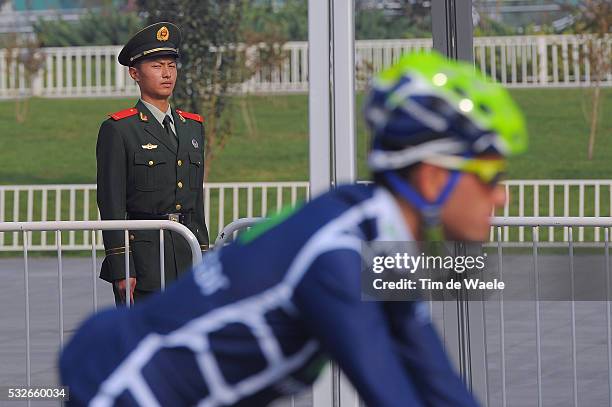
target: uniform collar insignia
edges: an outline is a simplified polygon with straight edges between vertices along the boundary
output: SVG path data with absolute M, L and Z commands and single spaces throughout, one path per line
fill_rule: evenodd
M 145 145 L 142 145 L 142 148 L 147 150 L 151 150 L 159 148 L 158 147 L 158 145 L 154 145 L 154 144 L 149 143 Z
M 181 120 L 184 124 L 186 121 L 186 120 L 183 116 L 179 114 L 180 121 Z
M 144 122 L 148 122 L 148 116 L 144 114 L 141 112 L 139 112 L 140 118 L 140 120 Z

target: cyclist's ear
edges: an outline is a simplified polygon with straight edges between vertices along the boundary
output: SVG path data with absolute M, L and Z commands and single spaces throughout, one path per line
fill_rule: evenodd
M 438 198 L 448 181 L 450 174 L 448 170 L 426 163 L 420 163 L 412 168 L 409 174 L 407 174 L 409 181 L 416 190 L 420 192 L 423 198 L 430 202 L 434 201 Z

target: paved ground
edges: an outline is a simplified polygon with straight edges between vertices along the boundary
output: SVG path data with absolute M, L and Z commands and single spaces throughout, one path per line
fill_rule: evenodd
M 50 385 L 56 383 L 55 363 L 60 340 L 57 261 L 51 258 L 30 258 L 29 262 L 31 377 L 32 385 Z M 609 388 L 607 333 L 607 303 L 601 301 L 575 302 L 577 400 L 579 406 L 608 406 Z M 537 406 L 537 361 L 535 325 L 536 312 L 535 303 L 530 301 L 506 301 L 504 307 L 504 349 L 506 381 L 505 393 L 508 406 Z M 567 301 L 540 302 L 541 378 L 542 400 L 544 406 L 573 406 L 574 400 L 571 324 L 571 303 Z M 25 301 L 23 259 L 0 259 L 0 275 L 3 282 L 0 286 L 0 385 L 26 384 Z M 63 271 L 64 329 L 64 340 L 67 341 L 80 321 L 93 310 L 93 274 L 91 260 L 84 258 L 65 258 Z M 486 356 L 489 406 L 493 407 L 502 406 L 502 362 L 499 302 L 485 302 L 486 328 L 486 349 L 472 349 Z M 569 269 L 567 257 L 561 254 L 540 255 L 538 264 L 542 279 L 553 283 L 566 280 L 555 278 Z M 575 271 L 584 273 L 598 271 L 587 276 L 601 286 L 605 281 L 601 272 L 603 257 L 591 254 L 576 258 Z M 504 273 L 523 272 L 516 278 L 528 280 L 533 266 L 533 258 L 528 255 L 514 255 L 504 259 Z M 112 305 L 112 293 L 109 285 L 96 278 L 99 307 Z M 294 406 L 310 406 L 310 395 L 306 394 Z M 0 406 L 25 405 L 0 401 Z M 434 306 L 434 318 L 441 318 L 436 306 Z M 33 406 L 58 405 L 39 402 Z M 281 403 L 286 407 L 292 403 Z

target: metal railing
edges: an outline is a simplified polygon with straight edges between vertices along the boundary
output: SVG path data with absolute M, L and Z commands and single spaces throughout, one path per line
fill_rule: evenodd
M 498 255 L 499 267 L 492 271 L 502 279 L 520 268 L 524 273 L 530 265 L 535 297 L 529 300 L 505 299 L 503 294 L 495 298 L 430 302 L 432 317 L 445 343 L 445 348 L 464 378 L 467 385 L 484 406 L 493 407 L 514 405 L 537 406 L 550 405 L 593 406 L 612 406 L 612 308 L 610 250 L 610 231 L 612 227 L 612 218 L 576 217 L 496 217 L 491 220 L 497 239 L 486 246 Z M 540 300 L 538 292 L 543 291 L 542 280 L 545 271 L 554 276 L 559 267 L 559 259 L 566 261 L 571 278 L 567 301 Z M 587 271 L 591 272 L 593 261 L 604 275 L 605 294 L 596 300 L 580 301 L 577 296 L 579 276 Z M 319 400 L 339 400 L 353 406 L 358 396 L 354 390 L 348 391 L 346 383 L 339 387 L 338 380 L 333 371 L 324 376 L 325 383 L 317 383 Z M 568 237 L 566 254 L 560 253 L 558 248 L 551 253 L 545 253 L 538 237 L 538 228 L 565 228 Z M 599 228 L 604 231 L 602 240 L 597 247 L 577 256 L 574 228 Z M 520 243 L 503 241 L 503 229 L 507 228 L 532 228 L 531 254 Z M 588 255 L 592 260 L 587 267 L 580 267 L 577 258 L 584 262 Z M 518 252 L 504 253 L 514 247 Z
M 509 180 L 504 182 L 506 193 L 509 198 L 503 208 L 495 214 L 499 216 L 517 218 L 526 217 L 534 218 L 541 217 L 589 217 L 612 216 L 612 180 Z M 503 241 L 514 241 L 523 242 L 531 238 L 530 232 L 523 227 L 519 227 L 510 234 L 510 229 L 507 225 L 503 230 Z M 600 242 L 603 238 L 603 228 L 594 228 L 586 232 L 582 226 L 578 231 L 577 242 Z M 542 240 L 551 243 L 568 241 L 568 233 L 566 229 L 555 232 L 552 226 L 541 231 Z M 494 231 L 491 230 L 490 241 L 495 240 Z
M 57 314 L 58 346 L 46 346 L 46 352 L 57 352 L 64 344 L 66 328 L 64 322 L 65 313 L 64 272 L 64 260 L 63 253 L 70 250 L 63 245 L 61 232 L 68 230 L 79 230 L 89 232 L 91 237 L 89 250 L 91 254 L 91 276 L 92 290 L 90 294 L 92 301 L 92 311 L 98 311 L 98 273 L 96 235 L 95 231 L 110 230 L 124 230 L 126 251 L 125 249 L 126 278 L 129 272 L 129 230 L 160 230 L 160 264 L 162 287 L 164 279 L 164 230 L 177 233 L 187 241 L 192 253 L 192 265 L 201 263 L 202 257 L 198 240 L 188 228 L 181 224 L 166 220 L 146 220 L 144 221 L 80 221 L 72 222 L 68 221 L 34 222 L 10 222 L 0 223 L 0 232 L 13 232 L 22 235 L 23 266 L 25 337 L 25 379 L 28 386 L 32 386 L 32 352 L 31 319 L 32 293 L 30 289 L 31 276 L 30 263 L 30 235 L 36 231 L 55 232 L 55 250 L 57 254 Z M 15 372 L 6 363 L 0 375 L 0 383 L 4 380 L 8 380 L 5 384 L 14 384 L 19 383 L 19 379 L 12 376 Z M 19 329 L 8 320 L 4 320 L 0 330 L 0 337 L 10 337 Z M 10 303 L 11 295 L 0 296 L 0 308 L 10 310 L 12 315 L 17 311 L 14 303 Z M 15 342 L 8 341 L 4 338 L 0 347 L 0 356 L 7 350 L 1 346 L 8 346 L 15 352 L 22 340 Z M 82 313 L 86 311 L 85 302 L 80 299 L 78 311 Z M 43 371 L 54 371 L 55 359 L 51 365 L 44 366 Z M 54 380 L 54 373 L 49 373 L 45 380 Z M 5 282 L 10 281 L 6 273 L 1 273 Z M 126 295 L 127 305 L 130 305 L 130 295 Z M 51 294 L 38 292 L 38 296 Z M 49 308 L 52 304 L 46 303 L 45 308 Z M 9 286 L 14 286 L 15 282 L 11 281 Z M 79 291 L 85 288 L 79 286 Z M 71 314 L 77 310 L 70 310 Z M 129 286 L 125 289 L 129 292 Z M 5 268 L 4 272 L 10 271 Z M 53 384 L 47 382 L 43 384 Z
M 610 275 L 610 232 L 612 225 L 612 217 L 502 217 L 492 219 L 497 238 L 490 246 L 496 249 L 499 260 L 499 276 L 503 279 L 504 274 L 512 273 L 517 266 L 516 262 L 505 265 L 504 250 L 518 246 L 503 241 L 503 229 L 508 227 L 531 228 L 531 256 L 534 301 L 512 302 L 510 307 L 505 307 L 506 300 L 502 294 L 500 299 L 492 304 L 484 302 L 479 326 L 483 327 L 476 335 L 482 335 L 489 350 L 492 346 L 491 336 L 499 341 L 499 363 L 486 359 L 492 355 L 485 350 L 471 349 L 475 366 L 487 366 L 486 395 L 483 395 L 488 405 L 507 406 L 513 395 L 509 387 L 517 388 L 515 380 L 512 387 L 509 377 L 512 371 L 508 362 L 508 352 L 514 352 L 516 361 L 517 348 L 524 352 L 526 347 L 516 343 L 516 334 L 509 345 L 508 336 L 514 333 L 507 328 L 506 316 L 519 306 L 523 305 L 521 323 L 533 322 L 532 342 L 526 358 L 529 368 L 520 371 L 526 380 L 536 384 L 531 390 L 531 405 L 541 406 L 546 402 L 558 405 L 560 401 L 574 406 L 583 405 L 612 405 L 612 349 Z M 559 273 L 559 263 L 554 260 L 562 255 L 557 251 L 545 253 L 539 237 L 539 228 L 563 228 L 566 236 L 567 268 L 570 275 L 569 294 L 567 301 L 558 302 L 542 300 L 544 271 Z M 602 272 L 604 286 L 601 298 L 594 296 L 586 303 L 577 296 L 577 287 L 581 275 L 590 279 L 593 271 Z M 602 242 L 577 256 L 577 250 L 575 229 L 594 228 L 603 230 Z M 550 366 L 568 358 L 567 367 L 571 373 L 561 385 L 550 378 L 551 374 L 560 372 Z M 579 317 L 578 306 L 594 309 L 600 318 L 584 320 Z M 580 352 L 605 362 L 599 363 L 587 362 L 589 367 L 579 371 Z M 569 343 L 565 351 L 555 337 L 565 326 L 569 332 Z M 580 337 L 579 326 L 582 322 L 591 345 L 579 347 L 579 341 L 586 341 L 585 336 Z M 597 393 L 579 390 L 588 381 L 596 382 Z M 554 327 L 549 323 L 545 328 L 545 311 L 557 319 Z M 492 373 L 500 374 L 498 388 L 492 391 Z M 492 317 L 492 313 L 485 310 L 485 306 L 498 309 L 497 322 Z M 563 314 L 557 308 L 562 306 L 568 307 Z M 596 355 L 588 350 L 595 347 Z M 498 395 L 500 399 L 493 399 L 492 394 Z M 585 262 L 590 256 L 593 261 Z M 497 332 L 492 328 L 497 324 Z M 580 259 L 582 266 L 576 264 Z M 544 356 L 548 356 L 545 365 Z
M 499 210 L 496 215 L 508 217 L 537 216 L 611 216 L 612 180 L 512 180 L 504 182 L 509 198 L 505 207 Z M 285 206 L 308 200 L 310 196 L 308 182 L 245 182 L 241 183 L 206 183 L 204 187 L 204 211 L 210 238 L 217 236 L 224 226 L 237 219 L 253 217 L 265 217 L 278 211 Z M 0 186 L 0 222 L 15 221 L 86 220 L 99 220 L 96 202 L 96 184 L 73 185 L 36 185 Z M 29 243 L 32 251 L 52 251 L 55 247 L 55 235 L 43 231 L 35 233 Z M 89 234 L 77 231 L 64 232 L 66 248 L 85 250 L 89 248 L 91 238 Z M 529 242 L 532 232 L 524 227 L 513 228 L 503 227 L 503 241 Z M 0 251 L 21 251 L 22 242 L 17 232 L 0 234 Z M 541 239 L 551 244 L 567 241 L 567 231 L 549 227 L 541 230 Z M 576 237 L 577 242 L 599 242 L 603 240 L 603 228 L 586 229 L 580 228 Z M 96 249 L 102 249 L 101 234 L 96 235 Z M 496 239 L 492 229 L 490 240 Z
M 261 221 L 262 221 L 266 218 L 260 217 L 258 218 L 255 217 L 251 218 L 244 218 L 238 219 L 233 221 L 222 229 L 215 240 L 215 248 L 219 245 L 224 245 L 232 241 L 235 237 L 238 232 L 249 228 Z
M 309 198 L 309 186 L 307 182 L 255 182 L 251 183 L 205 183 L 204 188 L 204 210 L 207 228 L 211 237 L 216 236 L 225 224 L 242 217 L 265 216 L 278 211 L 286 205 L 294 205 Z M 70 221 L 100 220 L 96 202 L 96 184 L 73 184 L 71 185 L 34 185 L 0 186 L 0 222 L 65 220 Z M 55 235 L 42 231 L 34 234 L 29 242 L 31 251 L 55 251 Z M 91 243 L 91 236 L 86 233 L 73 230 L 65 233 L 66 248 L 73 250 L 87 250 Z M 22 251 L 22 240 L 17 232 L 0 234 L 0 251 Z M 100 231 L 96 237 L 96 249 L 103 249 Z
M 612 218 L 576 217 L 496 217 L 492 221 L 496 239 L 486 245 L 489 252 L 498 254 L 498 268 L 489 271 L 503 279 L 518 271 L 528 272 L 536 293 L 534 300 L 524 301 L 501 297 L 477 302 L 465 300 L 462 304 L 445 301 L 429 304 L 433 319 L 440 330 L 448 351 L 464 373 L 469 386 L 486 406 L 566 404 L 575 405 L 612 405 L 612 312 L 610 298 L 610 233 Z M 332 369 L 326 373 L 308 395 L 317 407 L 335 399 L 353 405 L 359 399 L 340 373 Z M 559 272 L 559 262 L 565 265 L 572 278 L 568 301 L 541 301 L 537 294 L 543 287 L 544 276 Z M 605 278 L 605 294 L 600 301 L 582 302 L 575 297 L 580 276 L 599 267 Z M 545 253 L 537 231 L 553 227 L 567 230 L 566 252 L 562 253 L 557 248 Z M 27 380 L 30 385 L 30 302 L 28 248 L 27 243 L 24 250 L 24 275 L 27 364 Z M 101 225 L 135 229 L 134 222 L 146 223 L 147 228 L 162 227 L 181 229 L 179 224 L 168 221 L 131 221 L 127 222 L 80 222 L 79 227 L 86 230 L 99 229 Z M 50 222 L 47 226 L 32 224 L 0 224 L 0 232 L 18 231 L 28 243 L 28 232 L 45 229 L 54 231 L 60 237 L 58 228 L 72 223 Z M 581 254 L 575 238 L 578 228 L 603 230 L 603 240 Z M 64 341 L 64 303 L 62 269 L 62 244 L 58 248 L 58 321 L 60 346 Z M 503 229 L 507 228 L 530 228 L 531 247 L 528 251 L 520 243 L 503 241 Z M 91 242 L 94 294 L 96 280 L 95 243 L 93 235 Z M 195 263 L 199 254 L 197 242 L 191 245 Z M 235 223 L 242 228 L 252 225 L 250 221 Z M 224 235 L 230 235 L 237 229 L 230 226 Z M 95 295 L 93 308 L 98 309 Z M 460 315 L 459 308 L 464 308 L 465 314 Z M 462 323 L 468 329 L 458 329 Z
M 118 64 L 117 58 L 122 46 L 85 46 L 81 47 L 52 47 L 40 49 L 39 56 L 44 61 L 40 70 L 29 74 L 21 60 L 25 51 L 0 49 L 0 98 L 13 98 L 31 95 L 49 97 L 110 97 L 135 96 L 139 94 L 137 87 L 130 77 L 126 68 Z M 602 40 L 591 42 L 592 37 L 587 35 L 544 35 L 530 36 L 474 37 L 474 64 L 501 83 L 511 87 L 571 87 L 588 86 L 592 79 L 592 69 L 587 58 L 589 47 L 595 47 L 604 53 L 604 60 L 611 55 L 612 36 L 608 35 Z M 232 52 L 241 53 L 243 59 L 252 61 L 251 66 L 261 66 L 248 77 L 243 75 L 243 82 L 234 89 L 239 93 L 267 93 L 308 92 L 308 42 L 287 42 L 281 46 L 280 56 L 274 64 L 268 65 L 258 62 L 260 53 L 267 45 L 246 47 L 242 45 L 220 49 L 211 48 L 211 52 L 227 53 Z M 373 74 L 388 66 L 404 52 L 411 50 L 432 49 L 432 38 L 416 39 L 362 40 L 355 41 L 356 83 L 361 89 Z M 612 72 L 608 72 L 602 79 L 604 87 L 612 85 Z

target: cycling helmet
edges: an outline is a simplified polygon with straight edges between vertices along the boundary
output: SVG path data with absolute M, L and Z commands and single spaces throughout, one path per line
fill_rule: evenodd
M 473 157 L 480 154 L 491 153 L 505 157 L 523 152 L 527 146 L 527 133 L 523 115 L 505 88 L 478 72 L 471 63 L 447 59 L 436 51 L 407 53 L 398 62 L 378 75 L 374 80 L 364 108 L 365 119 L 373 134 L 372 148 L 368 158 L 369 167 L 373 173 L 382 175 L 389 187 L 394 190 L 416 207 L 424 217 L 426 224 L 433 225 L 439 223 L 439 210 L 460 178 L 461 170 L 452 170 L 449 182 L 434 202 L 427 202 L 402 178 L 397 175 L 396 171 L 424 161 L 434 164 L 446 160 Z

